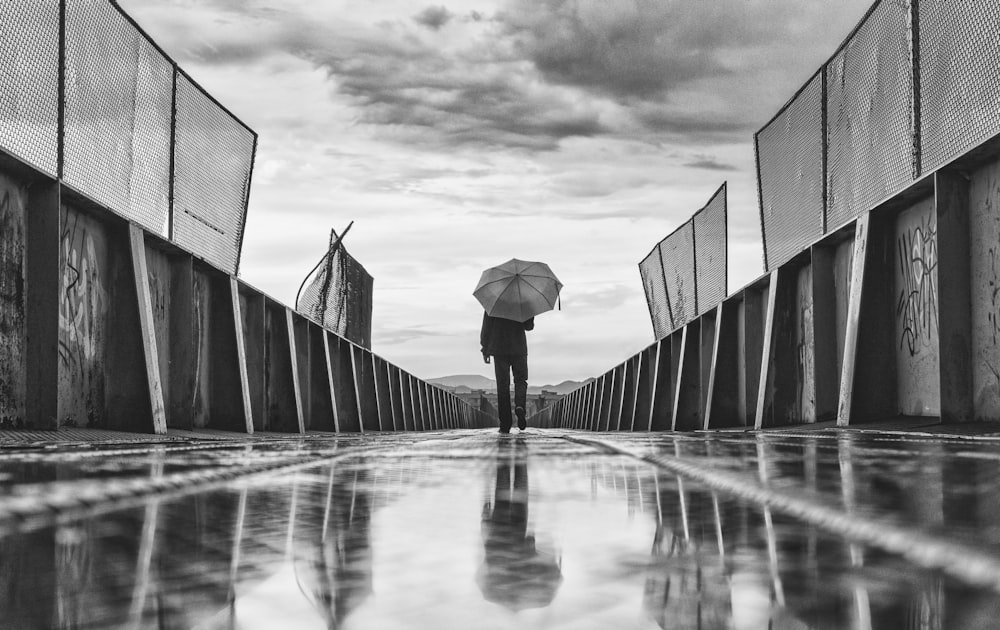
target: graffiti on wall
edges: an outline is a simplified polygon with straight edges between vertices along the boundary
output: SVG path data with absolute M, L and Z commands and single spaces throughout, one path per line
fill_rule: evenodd
M 923 348 L 929 348 L 937 337 L 938 325 L 937 288 L 937 239 L 935 218 L 932 212 L 924 215 L 915 225 L 903 230 L 897 237 L 897 249 L 899 276 L 898 296 L 896 307 L 899 336 L 899 347 L 909 352 L 910 356 L 917 355 Z
M 84 426 L 93 422 L 101 407 L 100 397 L 103 392 L 103 361 L 106 330 L 105 325 L 109 302 L 108 293 L 103 280 L 106 252 L 103 236 L 89 219 L 74 211 L 66 211 L 61 241 L 63 266 L 62 289 L 59 312 L 59 359 L 61 363 L 60 379 L 63 391 L 71 394 L 73 400 L 65 406 L 62 424 Z

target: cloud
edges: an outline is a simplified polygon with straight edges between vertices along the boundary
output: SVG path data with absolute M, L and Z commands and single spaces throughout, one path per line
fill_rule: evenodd
M 434 31 L 440 30 L 444 26 L 455 16 L 443 6 L 429 6 L 412 18 L 415 22 Z
M 373 331 L 373 343 L 380 346 L 400 345 L 415 340 L 448 336 L 447 333 L 416 328 L 396 328 L 391 330 L 377 329 Z
M 738 171 L 739 169 L 735 166 L 717 161 L 715 158 L 707 155 L 698 155 L 692 160 L 683 165 L 687 167 L 707 170 L 722 171 Z

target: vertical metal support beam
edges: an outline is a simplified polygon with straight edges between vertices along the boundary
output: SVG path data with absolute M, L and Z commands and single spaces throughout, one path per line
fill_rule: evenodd
M 25 296 L 25 388 L 25 420 L 29 428 L 51 430 L 58 429 L 59 371 L 59 320 L 62 272 L 61 266 L 60 199 L 60 185 L 55 182 L 35 182 L 30 190 L 24 218 L 26 238 L 24 260 Z
M 775 344 L 775 334 L 774 327 L 776 312 L 776 306 L 779 293 L 779 270 L 775 270 L 770 273 L 770 280 L 765 320 L 763 343 L 763 350 L 761 357 L 754 426 L 755 430 L 763 427 L 768 391 L 768 384 L 771 377 L 769 372 Z
M 611 397 L 609 403 L 608 423 L 606 429 L 609 431 L 619 431 L 624 400 L 623 398 L 624 390 L 625 364 L 621 364 L 612 371 Z
M 739 417 L 743 426 L 754 426 L 761 376 L 760 369 L 763 357 L 766 305 L 763 292 L 756 288 L 744 289 L 738 330 L 739 340 L 739 350 L 738 367 L 740 379 L 739 386 Z
M 855 230 L 855 241 L 852 265 L 847 321 L 838 406 L 837 421 L 838 426 L 846 426 L 850 424 L 853 402 L 855 377 L 857 362 L 860 319 L 869 240 L 870 222 L 870 213 L 865 213 L 857 219 Z
M 334 429 L 336 433 L 341 433 L 340 419 L 340 415 L 338 407 L 338 399 L 337 388 L 334 376 L 333 359 L 331 353 L 329 338 L 329 333 L 325 329 L 321 329 L 328 388 L 333 417 Z
M 67 0 L 59 0 L 58 37 L 57 102 L 57 157 L 56 174 L 57 180 L 61 182 L 64 176 L 65 151 L 66 71 L 66 48 Z
M 912 176 L 914 180 L 920 178 L 923 173 L 922 158 L 922 112 L 921 53 L 920 18 L 919 8 L 921 3 L 917 0 L 906 2 L 909 6 L 909 20 L 908 39 L 911 67 L 911 74 L 912 98 L 910 111 L 911 115 L 912 147 Z
M 160 378 L 159 358 L 154 329 L 143 230 L 137 225 L 129 223 L 129 232 L 130 254 L 137 301 L 143 357 L 144 357 L 153 433 L 160 435 L 166 434 L 166 415 L 162 385 Z
M 939 171 L 934 174 L 937 223 L 937 270 L 940 373 L 941 422 L 960 422 L 974 419 L 973 388 L 971 301 L 969 186 L 967 180 L 957 173 Z
M 724 311 L 725 303 L 721 303 L 717 308 L 717 314 L 712 345 L 708 380 L 707 384 L 706 401 L 703 426 L 705 430 L 709 429 L 713 414 L 713 409 L 716 399 L 715 391 L 717 386 L 721 389 L 723 385 L 719 381 L 718 377 L 719 369 L 719 355 L 722 331 L 727 323 Z
M 671 382 L 672 346 L 673 334 L 658 341 L 653 361 L 651 379 L 648 431 L 662 431 L 671 429 L 673 418 L 672 409 L 674 392 L 670 386 Z
M 853 275 L 845 341 L 843 376 L 841 384 L 841 403 L 838 409 L 838 424 L 849 422 L 853 424 L 894 416 L 899 413 L 896 335 L 896 302 L 892 291 L 887 289 L 895 284 L 897 257 L 895 245 L 895 214 L 886 212 L 872 212 L 858 220 L 864 235 L 860 244 L 856 238 L 852 270 L 860 275 Z
M 299 434 L 305 434 L 305 425 L 303 409 L 303 402 L 298 362 L 298 355 L 295 335 L 293 314 L 290 308 L 284 307 L 291 371 L 293 390 L 293 397 Z
M 702 427 L 702 397 L 700 391 L 701 372 L 700 367 L 700 339 L 701 319 L 696 319 L 683 327 L 681 336 L 679 358 L 674 394 L 674 400 L 671 427 L 672 431 L 690 431 Z
M 812 295 L 811 293 L 814 350 L 813 355 L 815 420 L 820 421 L 828 421 L 836 418 L 840 376 L 837 372 L 837 298 L 834 275 L 834 252 L 827 247 L 816 245 L 811 248 Z
M 829 159 L 828 104 L 828 89 L 827 85 L 828 73 L 828 65 L 824 64 L 821 69 L 821 129 L 822 133 L 821 150 L 821 172 L 822 182 L 821 186 L 822 196 L 822 234 L 827 234 L 829 227 L 828 223 L 829 203 L 829 179 L 828 175 Z
M 366 426 L 367 414 L 366 410 L 367 404 L 365 400 L 367 392 L 365 384 L 363 357 L 359 360 L 358 355 L 361 349 L 347 342 L 346 346 L 351 358 L 351 362 L 356 405 L 359 424 L 359 432 L 366 433 L 370 428 Z
M 254 430 L 253 414 L 250 393 L 245 337 L 242 312 L 237 281 L 235 277 L 229 276 L 229 289 L 232 312 L 235 328 L 237 368 L 239 375 L 239 383 L 245 421 L 245 429 L 248 434 L 252 434 Z
M 177 85 L 178 67 L 172 63 L 171 109 L 170 120 L 169 159 L 168 188 L 168 239 L 173 242 L 175 238 L 175 223 L 174 219 L 175 201 L 176 159 L 176 137 L 177 115 Z

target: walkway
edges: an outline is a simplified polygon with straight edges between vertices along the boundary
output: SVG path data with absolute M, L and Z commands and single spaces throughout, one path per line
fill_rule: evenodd
M 1000 441 L 914 434 L 841 432 L 823 428 L 809 432 L 678 434 L 611 434 L 535 430 L 503 437 L 489 430 L 371 435 L 260 436 L 238 440 L 210 434 L 52 443 L 6 440 L 0 451 L 0 609 L 5 628 L 67 627 L 410 628 L 993 628 L 1000 601 Z

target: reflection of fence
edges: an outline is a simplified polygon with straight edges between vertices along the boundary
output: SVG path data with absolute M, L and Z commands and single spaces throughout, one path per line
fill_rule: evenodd
M 6 0 L 0 7 L 0 147 L 155 234 L 166 237 L 230 273 L 238 269 L 257 135 L 193 82 L 116 4 L 107 0 L 40 2 L 33 0 Z
M 716 192 L 705 207 L 698 211 L 694 216 L 657 244 L 639 265 L 656 338 L 661 339 L 720 302 L 727 294 L 727 191 L 725 182 Z
M 334 234 L 331 238 L 331 246 L 319 264 L 310 274 L 312 278 L 297 300 L 296 310 L 345 338 L 365 348 L 371 349 L 373 278 L 358 261 L 349 254 Z
M 834 231 L 930 172 L 934 171 L 1000 131 L 1000 50 L 995 35 L 1000 27 L 1000 14 L 992 3 L 933 0 L 879 0 L 834 55 L 756 136 L 760 210 L 764 237 L 765 267 L 774 270 L 828 231 Z

